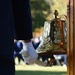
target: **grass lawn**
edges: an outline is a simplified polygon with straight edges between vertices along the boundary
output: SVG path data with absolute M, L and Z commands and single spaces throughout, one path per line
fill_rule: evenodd
M 15 66 L 16 70 L 16 75 L 67 75 L 67 68 L 66 67 L 58 66 L 53 66 L 51 67 L 47 66 L 49 67 L 44 67 L 40 66 L 33 64 L 35 65 L 27 65 L 23 64 L 21 65 L 17 65 Z

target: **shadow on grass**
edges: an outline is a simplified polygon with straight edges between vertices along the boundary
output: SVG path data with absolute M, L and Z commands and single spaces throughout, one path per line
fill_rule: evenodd
M 67 72 L 58 72 L 52 71 L 54 72 L 50 71 L 16 71 L 16 74 L 14 75 L 67 75 Z

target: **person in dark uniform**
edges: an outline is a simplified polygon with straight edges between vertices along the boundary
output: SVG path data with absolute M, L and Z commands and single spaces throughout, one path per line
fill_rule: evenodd
M 17 64 L 20 64 L 21 60 L 24 61 L 21 54 L 19 52 L 22 50 L 23 46 L 22 42 L 19 40 L 15 40 L 14 38 L 14 61 L 17 56 L 18 60 L 18 63 Z M 16 62 L 14 63 L 16 64 Z
M 14 35 L 16 35 L 16 39 L 19 40 L 23 40 L 24 42 L 24 43 L 28 44 L 26 45 L 29 46 L 33 43 L 31 43 L 32 33 L 32 22 L 30 10 L 30 4 L 29 0 L 0 0 L 0 75 L 15 75 L 15 67 L 13 55 L 14 53 Z M 32 46 L 31 50 L 34 51 L 33 47 Z M 37 53 L 35 52 L 34 53 L 37 57 Z M 29 48 L 27 46 L 27 48 L 28 50 Z

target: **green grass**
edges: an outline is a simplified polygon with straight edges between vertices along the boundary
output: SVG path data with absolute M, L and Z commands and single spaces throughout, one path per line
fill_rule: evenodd
M 67 68 L 60 66 L 56 66 L 48 67 L 50 66 L 46 67 L 38 66 L 34 64 L 35 65 L 29 65 L 21 64 L 23 65 L 18 65 L 14 66 L 16 67 L 16 75 L 67 75 Z
M 18 71 L 17 70 L 16 75 L 66 75 L 66 72 L 54 72 L 56 71 L 52 72 L 42 71 Z
M 45 67 L 36 65 L 37 64 L 31 65 L 24 65 L 26 64 L 22 61 L 21 60 L 21 65 L 15 65 L 16 70 L 16 74 L 14 75 L 67 75 L 67 67 L 58 66 L 54 66 L 50 67 L 50 66 Z M 18 64 L 17 59 L 15 60 L 16 64 Z

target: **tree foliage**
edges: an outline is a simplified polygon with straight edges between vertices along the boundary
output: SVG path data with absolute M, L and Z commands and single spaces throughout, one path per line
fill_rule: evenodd
M 46 16 L 51 12 L 49 4 L 46 2 L 44 1 L 46 0 L 31 0 L 31 9 L 32 17 L 33 29 L 42 27 L 44 23 L 45 19 L 46 21 Z
M 33 30 L 34 32 L 35 28 L 38 28 L 43 27 L 45 20 L 49 20 L 51 17 L 52 19 L 51 14 L 53 16 L 54 9 L 55 11 L 57 9 L 61 15 L 64 14 L 66 14 L 66 0 L 30 0 L 31 7 L 32 21 L 33 26 Z

